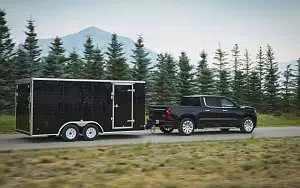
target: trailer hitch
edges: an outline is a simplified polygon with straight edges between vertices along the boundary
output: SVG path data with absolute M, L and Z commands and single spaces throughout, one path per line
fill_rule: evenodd
M 144 124 L 144 130 L 150 130 L 152 134 L 153 133 L 155 132 L 155 125 L 151 124 L 153 123 L 149 121 L 148 122 L 145 126 Z

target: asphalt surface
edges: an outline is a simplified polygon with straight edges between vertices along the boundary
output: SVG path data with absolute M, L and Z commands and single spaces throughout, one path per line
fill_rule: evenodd
M 222 132 L 216 129 L 196 130 L 193 135 L 189 136 L 180 136 L 176 130 L 170 134 L 163 134 L 158 130 L 154 133 L 147 131 L 122 132 L 114 133 L 109 133 L 101 134 L 97 140 L 93 141 L 84 141 L 81 139 L 75 142 L 63 142 L 60 138 L 38 137 L 31 137 L 21 134 L 0 135 L 0 150 L 8 150 L 31 149 L 57 148 L 80 147 L 96 146 L 111 145 L 130 144 L 151 143 L 158 143 L 181 142 L 195 141 L 216 140 L 225 140 L 254 138 L 279 137 L 283 137 L 300 136 L 300 127 L 257 127 L 252 134 L 246 134 L 242 133 L 238 130 L 232 130 L 228 132 Z

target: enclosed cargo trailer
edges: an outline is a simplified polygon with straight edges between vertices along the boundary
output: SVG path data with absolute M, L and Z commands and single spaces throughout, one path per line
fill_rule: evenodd
M 95 80 L 67 79 L 45 78 L 30 78 L 16 81 L 17 86 L 15 98 L 16 104 L 16 131 L 22 133 L 32 136 L 51 135 L 56 136 L 60 136 L 67 141 L 76 141 L 79 135 L 83 136 L 85 140 L 92 140 L 96 139 L 99 133 L 121 131 L 143 130 L 145 122 L 145 104 L 144 81 Z

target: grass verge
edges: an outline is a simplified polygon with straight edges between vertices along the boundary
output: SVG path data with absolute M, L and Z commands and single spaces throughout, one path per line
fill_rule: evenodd
M 4 134 L 15 133 L 15 118 L 14 116 L 4 115 L 0 115 L 0 134 Z
M 269 126 L 295 126 L 300 125 L 300 117 L 298 116 L 294 116 L 289 114 L 285 114 L 278 116 L 271 115 L 267 114 L 258 114 L 258 126 L 268 127 Z
M 53 149 L 43 150 L 10 151 L 0 152 L 0 187 L 23 187 L 27 188 L 38 187 L 44 188 L 61 187 L 126 187 L 173 187 L 238 187 L 297 187 L 300 183 L 300 136 L 295 138 L 239 140 L 231 141 L 218 141 L 160 144 L 149 144 L 110 146 L 83 148 Z
M 287 114 L 283 114 L 285 115 L 278 116 L 263 114 L 258 114 L 258 126 L 266 127 L 271 126 L 295 126 L 300 125 L 300 117 L 294 116 Z M 15 130 L 15 117 L 13 116 L 4 115 L 0 115 L 0 134 L 7 134 L 16 133 Z M 147 118 L 149 117 L 145 116 L 147 120 Z

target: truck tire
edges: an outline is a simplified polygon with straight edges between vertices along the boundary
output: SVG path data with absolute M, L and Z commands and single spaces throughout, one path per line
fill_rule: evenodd
M 194 132 L 195 126 L 195 124 L 193 120 L 189 118 L 185 118 L 183 119 L 182 119 L 180 124 L 179 131 L 181 135 L 185 135 L 186 136 L 190 135 Z
M 253 132 L 253 131 L 255 127 L 254 123 L 252 119 L 248 117 L 247 117 L 245 118 L 244 119 L 242 125 L 240 127 L 241 132 L 245 133 L 249 133 Z
M 82 137 L 83 135 L 84 140 L 89 141 L 95 140 L 98 136 L 99 135 L 99 131 L 98 127 L 94 124 L 88 124 L 86 125 L 85 125 L 82 131 Z
M 160 129 L 163 133 L 171 133 L 174 129 L 175 128 L 164 127 L 166 126 L 162 125 L 161 124 Z
M 69 142 L 76 141 L 78 139 L 79 135 L 79 130 L 77 126 L 73 124 L 69 124 L 64 127 L 62 131 L 61 136 L 63 140 Z

